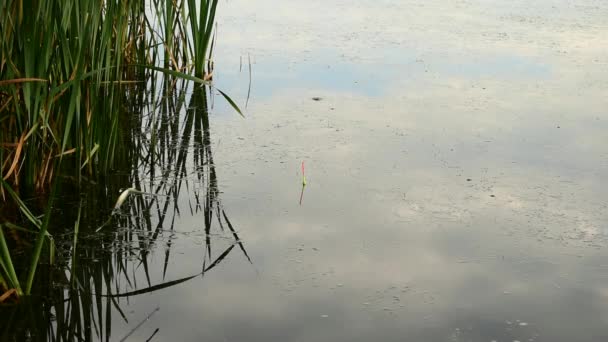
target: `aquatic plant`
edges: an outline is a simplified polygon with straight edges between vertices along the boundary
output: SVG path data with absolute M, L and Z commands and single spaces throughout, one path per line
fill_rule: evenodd
M 200 9 L 197 17 L 196 8 L 197 1 L 193 0 L 188 0 L 188 6 L 190 10 L 189 20 L 190 22 L 190 30 L 192 34 L 192 42 L 194 54 L 194 59 L 195 75 L 201 78 L 205 78 L 205 67 L 210 46 L 212 47 L 212 37 L 213 27 L 215 23 L 215 16 L 218 0 L 202 0 L 197 2 L 200 3 Z
M 13 289 L 17 295 L 30 293 L 38 265 L 45 249 L 52 255 L 52 237 L 49 231 L 53 197 L 48 191 L 55 189 L 59 173 L 79 186 L 84 180 L 91 182 L 105 177 L 129 153 L 120 140 L 129 121 L 124 115 L 124 99 L 130 96 L 131 84 L 144 84 L 162 75 L 173 82 L 180 79 L 200 84 L 209 84 L 212 66 L 210 58 L 217 1 L 154 0 L 145 2 L 116 0 L 42 1 L 0 0 L 0 179 L 0 202 L 17 209 L 16 214 L 0 218 L 0 290 Z M 31 262 L 21 277 L 17 275 L 13 248 L 4 234 L 8 232 L 23 234 L 34 245 L 30 249 Z M 242 115 L 236 103 L 223 92 L 217 91 Z M 25 198 L 37 198 L 26 204 Z
M 146 10 L 146 2 L 113 0 L 97 1 L 35 1 L 24 16 L 23 1 L 13 0 L 0 0 L 0 7 L 0 114 L 0 154 L 3 178 L 27 192 L 47 187 L 57 170 L 52 169 L 54 157 L 64 159 L 75 170 L 82 170 L 90 176 L 99 171 L 106 171 L 111 168 L 117 148 L 117 128 L 120 123 L 116 99 L 124 89 L 120 87 L 126 82 L 142 82 L 153 72 L 159 72 L 201 83 L 209 79 L 211 71 L 206 69 L 211 51 L 213 28 L 218 1 L 201 1 L 199 7 L 195 1 L 157 0 L 151 1 L 152 11 Z M 194 77 L 188 74 L 194 68 Z M 230 105 L 237 106 L 229 98 Z

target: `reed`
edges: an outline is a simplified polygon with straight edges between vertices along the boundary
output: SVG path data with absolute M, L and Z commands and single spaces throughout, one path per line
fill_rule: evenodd
M 216 9 L 219 1 L 202 1 L 198 7 L 196 1 L 156 0 L 149 4 L 153 10 L 147 10 L 145 2 L 113 0 L 97 1 L 33 1 L 24 16 L 23 0 L 0 0 L 0 114 L 0 154 L 3 178 L 29 192 L 47 187 L 56 171 L 52 167 L 54 158 L 68 159 L 75 171 L 81 169 L 90 175 L 98 170 L 107 171 L 112 165 L 117 139 L 116 134 L 120 119 L 117 115 L 116 87 L 120 82 L 142 80 L 142 76 L 152 75 L 141 71 L 142 67 L 199 82 L 209 78 L 205 66 L 208 61 Z M 187 77 L 193 69 L 195 77 Z
M 19 213 L 8 218 L 0 216 L 0 289 L 14 289 L 19 295 L 30 293 L 38 265 L 45 249 L 52 253 L 52 236 L 49 230 L 53 196 L 49 193 L 59 174 L 79 184 L 85 179 L 101 179 L 129 154 L 120 143 L 129 119 L 124 113 L 124 99 L 129 97 L 130 88 L 124 85 L 135 82 L 153 82 L 161 72 L 163 77 L 209 84 L 212 73 L 210 59 L 217 1 L 155 0 L 148 1 L 100 0 L 32 1 L 0 0 L 0 179 L 0 202 L 19 208 Z M 33 244 L 31 263 L 21 278 L 15 271 L 12 249 L 4 233 L 16 227 L 22 230 Z M 220 90 L 221 95 L 242 115 L 236 103 Z M 36 205 L 26 204 L 23 198 L 41 198 Z
M 212 41 L 212 37 L 213 27 L 215 23 L 215 16 L 218 3 L 218 0 L 201 0 L 199 12 L 197 16 L 196 3 L 198 2 L 194 0 L 188 0 L 188 6 L 190 10 L 189 18 L 190 24 L 190 30 L 192 34 L 192 41 L 194 52 L 194 59 L 195 75 L 204 79 L 205 73 L 205 66 Z

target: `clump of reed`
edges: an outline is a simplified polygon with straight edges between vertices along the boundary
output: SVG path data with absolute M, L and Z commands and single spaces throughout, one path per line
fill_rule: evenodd
M 200 83 L 208 83 L 212 73 L 211 53 L 217 0 L 153 0 L 149 1 L 107 0 L 25 1 L 19 0 L 0 0 L 0 203 L 16 207 L 19 213 L 10 218 L 0 217 L 0 289 L 12 289 L 17 295 L 30 294 L 37 264 L 46 250 L 52 256 L 52 237 L 48 230 L 53 196 L 49 194 L 56 176 L 61 173 L 79 183 L 84 176 L 88 179 L 101 177 L 114 167 L 115 160 L 120 153 L 120 128 L 127 120 L 120 108 L 128 88 L 125 83 L 144 82 L 163 72 L 166 77 L 179 78 Z M 5 237 L 8 230 L 19 230 L 30 236 L 33 243 L 30 267 L 21 275 L 16 273 L 11 256 L 11 246 Z M 23 198 L 39 197 L 43 192 L 49 200 L 35 208 L 28 208 Z M 224 93 L 220 92 L 239 113 L 238 106 Z

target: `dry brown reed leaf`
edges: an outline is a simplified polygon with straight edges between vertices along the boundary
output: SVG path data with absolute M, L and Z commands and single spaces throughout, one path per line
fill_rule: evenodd
M 18 164 L 21 153 L 21 150 L 22 152 L 25 141 L 26 133 L 24 132 L 21 136 L 20 140 L 17 146 L 12 162 L 11 166 L 8 171 L 6 175 L 2 178 L 6 181 L 16 169 Z
M 0 80 L 0 86 L 5 86 L 5 85 L 22 83 L 29 82 L 48 82 L 48 80 L 39 78 L 18 78 L 20 79 Z
M 14 289 L 10 289 L 0 296 L 0 303 L 2 303 L 12 296 L 13 294 L 17 299 L 17 291 Z

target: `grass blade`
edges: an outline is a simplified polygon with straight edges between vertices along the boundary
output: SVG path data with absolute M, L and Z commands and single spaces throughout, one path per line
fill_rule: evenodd
M 9 250 L 4 237 L 3 230 L 3 225 L 0 225 L 0 265 L 5 273 L 6 277 L 10 281 L 10 286 L 16 289 L 19 296 L 23 294 L 20 285 L 19 280 L 16 274 L 12 261 Z
M 219 89 L 217 88 L 215 88 L 224 98 L 244 119 L 245 117 L 236 103 L 225 93 Z

